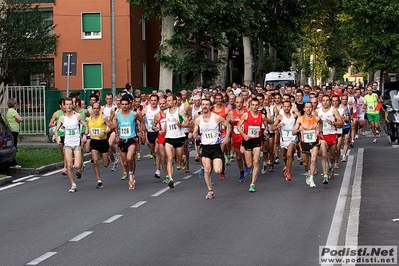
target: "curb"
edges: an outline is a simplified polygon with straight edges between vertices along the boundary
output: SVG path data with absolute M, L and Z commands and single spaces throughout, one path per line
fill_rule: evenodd
M 6 176 L 2 178 L 0 178 L 0 186 L 6 185 L 7 184 L 12 183 L 13 179 L 12 176 Z
M 62 169 L 64 164 L 63 162 L 58 162 L 60 163 L 56 163 L 39 167 L 40 168 L 27 168 L 15 169 L 11 169 L 10 168 L 9 173 L 15 173 L 30 174 L 39 175 L 55 170 Z

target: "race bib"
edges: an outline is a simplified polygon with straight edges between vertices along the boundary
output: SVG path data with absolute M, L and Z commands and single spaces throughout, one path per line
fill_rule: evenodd
M 323 129 L 332 129 L 332 126 L 330 124 L 329 125 L 327 121 L 323 121 Z
M 66 134 L 70 136 L 74 136 L 76 134 L 75 129 L 68 129 L 66 132 Z
M 209 143 L 216 143 L 216 142 L 218 138 L 218 133 L 214 132 L 206 132 L 208 133 L 203 133 L 202 136 L 204 137 L 204 141 L 202 142 Z
M 233 131 L 235 134 L 240 134 L 240 132 L 238 130 L 238 126 L 234 126 Z
M 120 136 L 124 137 L 128 137 L 132 134 L 131 133 L 130 127 L 120 127 Z
M 303 133 L 303 142 L 308 143 L 316 142 L 316 134 L 315 130 L 304 130 Z
M 91 136 L 99 136 L 101 132 L 101 129 L 99 128 L 91 128 L 90 133 Z
M 292 130 L 281 130 L 281 137 L 282 137 L 284 141 L 289 140 L 295 139 L 294 138 L 294 137 L 292 133 Z
M 172 124 L 168 124 L 168 126 L 167 130 L 170 131 L 179 131 L 179 127 L 174 123 L 170 123 Z
M 367 110 L 370 111 L 374 111 L 375 109 L 373 105 L 367 105 Z
M 258 126 L 248 126 L 248 136 L 251 138 L 259 137 L 260 129 L 260 127 Z

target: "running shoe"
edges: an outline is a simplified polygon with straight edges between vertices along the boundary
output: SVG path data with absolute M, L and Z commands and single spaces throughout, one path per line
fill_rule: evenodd
M 286 177 L 287 182 L 288 181 L 292 181 L 291 174 L 288 172 L 287 171 L 285 175 Z
M 154 158 L 154 156 L 152 152 L 149 153 L 149 158 L 152 159 Z
M 330 175 L 333 171 L 333 169 L 331 165 L 328 167 L 328 175 Z
M 174 188 L 174 180 L 173 179 L 169 179 L 168 184 L 168 185 L 170 188 Z
M 376 137 L 373 141 L 373 143 L 377 143 L 377 139 Z
M 222 173 L 218 176 L 220 176 L 220 180 L 225 180 L 225 175 L 226 174 Z
M 228 155 L 223 156 L 225 157 L 225 163 L 226 165 L 230 165 L 230 159 Z
M 355 139 L 358 139 L 359 137 L 359 135 L 355 135 Z
M 67 175 L 67 168 L 63 168 L 62 172 L 60 173 L 63 175 Z
M 168 176 L 164 176 L 166 177 L 164 178 L 163 183 L 167 184 L 169 181 L 169 177 Z
M 378 129 L 374 130 L 376 131 L 376 134 L 380 134 Z
M 329 176 L 330 179 L 333 179 L 334 177 L 334 172 L 333 170 Z
M 300 165 L 303 165 L 303 161 L 301 157 L 299 160 Z
M 250 184 L 249 191 L 250 192 L 255 192 L 256 191 L 255 188 L 255 184 Z
M 129 180 L 128 190 L 129 189 L 130 190 L 134 190 L 135 188 L 135 181 L 133 177 L 133 180 Z
M 189 166 L 186 166 L 184 172 L 186 173 L 190 173 L 190 171 Z
M 98 180 L 96 188 L 99 189 L 103 188 L 103 185 L 101 180 Z
M 309 177 L 311 178 L 309 179 L 310 185 L 309 186 L 313 188 L 314 187 L 316 187 L 316 185 L 315 185 L 313 177 Z
M 72 185 L 68 192 L 71 193 L 73 193 L 77 191 L 76 184 L 75 183 L 73 184 Z
M 264 161 L 263 164 L 261 172 L 263 175 L 266 174 L 267 170 L 267 165 Z
M 323 178 L 323 184 L 328 184 L 328 175 L 325 175 Z
M 77 179 L 81 179 L 82 174 L 81 174 L 80 170 L 81 169 L 77 170 L 76 175 Z
M 245 182 L 245 178 L 243 173 L 242 175 L 240 172 L 239 182 Z
M 141 161 L 141 154 L 139 153 L 137 153 L 137 161 Z
M 334 163 L 334 169 L 339 169 L 339 165 L 336 161 L 336 163 Z
M 121 180 L 126 180 L 127 176 L 127 173 L 125 172 L 123 172 L 123 174 L 121 178 Z
M 199 178 L 204 178 L 204 170 L 205 169 L 201 168 L 199 174 Z
M 244 164 L 245 169 L 245 173 L 247 174 L 251 174 L 252 170 L 252 169 L 248 167 L 246 166 L 248 165 Z
M 208 192 L 205 198 L 208 199 L 213 199 L 214 197 L 214 192 L 212 191 L 208 191 Z
M 119 155 L 120 154 L 116 153 L 114 155 L 115 160 L 114 163 L 115 165 L 116 163 L 117 167 L 120 161 Z
M 365 136 L 365 132 L 360 133 L 363 135 L 361 136 Z
M 183 154 L 182 159 L 181 169 L 185 169 L 187 165 L 187 158 L 185 154 L 184 156 Z
M 274 164 L 279 164 L 280 162 L 279 163 L 279 158 L 275 158 L 274 160 Z
M 347 162 L 347 157 L 344 155 L 342 155 L 341 162 Z
M 282 170 L 284 174 L 287 168 L 284 164 L 284 166 Z
M 350 146 L 351 147 L 353 148 L 354 146 L 354 141 L 352 140 L 351 139 Z
M 198 154 L 195 158 L 196 163 L 197 162 L 200 162 L 200 156 Z
M 235 159 L 233 154 L 231 154 L 230 156 L 230 160 L 232 163 Z
M 160 177 L 160 175 L 156 173 L 154 175 L 155 178 L 159 179 Z
M 113 163 L 111 171 L 115 172 L 116 170 L 117 172 L 117 168 L 118 164 L 114 163 Z
M 274 165 L 270 165 L 270 170 L 268 171 L 272 172 L 276 171 L 274 169 Z
M 176 168 L 177 170 L 181 170 L 181 168 L 182 168 L 180 164 L 177 164 Z
M 306 175 L 306 179 L 305 180 L 307 185 L 310 185 L 310 176 L 308 175 Z
M 267 161 L 267 165 L 271 165 L 271 160 L 269 158 Z
M 86 167 L 84 163 L 82 163 L 80 170 L 80 172 L 84 172 L 86 169 Z

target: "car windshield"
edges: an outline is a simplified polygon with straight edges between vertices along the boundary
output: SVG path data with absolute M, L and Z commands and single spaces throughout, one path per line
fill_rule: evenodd
M 268 84 L 274 84 L 274 88 L 275 87 L 279 86 L 277 85 L 282 86 L 286 86 L 288 84 L 292 84 L 295 82 L 292 80 L 269 80 L 265 83 Z

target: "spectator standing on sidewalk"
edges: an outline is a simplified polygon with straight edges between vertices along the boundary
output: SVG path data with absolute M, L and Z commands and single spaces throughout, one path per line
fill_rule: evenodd
M 22 118 L 15 109 L 17 105 L 17 102 L 15 98 L 10 98 L 7 103 L 9 108 L 6 115 L 7 120 L 10 125 L 12 133 L 14 140 L 14 144 L 15 148 L 17 148 L 18 138 L 20 127 L 19 123 L 21 123 L 23 119 Z M 15 159 L 10 163 L 11 168 L 19 169 L 21 166 L 17 164 L 16 159 Z

